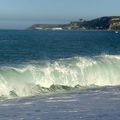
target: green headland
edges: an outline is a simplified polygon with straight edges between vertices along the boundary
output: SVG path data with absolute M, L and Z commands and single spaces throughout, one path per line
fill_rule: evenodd
M 29 29 L 44 30 L 113 30 L 117 31 L 115 30 L 120 30 L 120 16 L 108 16 L 106 17 L 102 17 L 90 20 L 87 20 L 81 19 L 78 21 L 74 21 L 67 24 L 35 24 L 29 27 Z

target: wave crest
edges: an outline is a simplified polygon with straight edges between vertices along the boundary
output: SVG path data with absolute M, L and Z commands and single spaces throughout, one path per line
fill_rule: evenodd
M 110 85 L 111 86 L 116 85 L 120 85 L 120 72 L 119 74 L 120 68 L 120 58 L 119 56 L 101 55 L 103 56 L 98 56 L 93 58 L 83 57 L 77 57 L 65 59 L 61 59 L 53 62 L 54 61 L 47 61 L 43 63 L 41 62 L 34 63 L 29 63 L 22 65 L 18 67 L 4 67 L 6 66 L 0 67 L 0 96 L 7 96 L 5 97 L 14 96 L 28 96 L 48 92 L 59 90 L 66 90 L 66 88 L 70 89 L 76 86 L 77 85 L 85 87 L 86 86 L 96 85 L 99 86 L 106 86 Z

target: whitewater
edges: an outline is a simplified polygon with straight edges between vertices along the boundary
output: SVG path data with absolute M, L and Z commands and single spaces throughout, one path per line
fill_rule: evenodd
M 59 89 L 67 89 L 68 87 L 75 88 L 80 88 L 84 87 L 88 88 L 93 86 L 97 87 L 104 86 L 116 86 L 120 85 L 120 73 L 119 75 L 120 67 L 120 56 L 101 55 L 103 56 L 99 56 L 92 58 L 78 57 L 63 59 L 58 60 L 54 61 L 43 61 L 35 63 L 33 62 L 20 65 L 16 67 L 10 67 L 4 66 L 0 68 L 0 96 L 5 97 L 16 97 L 31 96 L 41 94 L 47 92 L 57 91 Z M 62 86 L 66 86 L 67 87 L 62 87 Z M 55 86 L 54 87 L 54 88 L 51 87 Z
M 67 119 L 72 120 L 119 120 L 120 116 L 120 49 L 120 33 L 117 34 L 113 31 L 54 31 L 28 30 L 0 30 L 0 120 L 65 120 Z

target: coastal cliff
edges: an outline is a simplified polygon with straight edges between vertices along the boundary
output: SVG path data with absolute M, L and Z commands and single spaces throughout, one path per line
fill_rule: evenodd
M 110 24 L 109 29 L 112 30 L 120 30 L 120 17 L 115 17 L 117 18 L 112 18 Z
M 39 29 L 46 30 L 50 30 L 48 29 L 53 30 L 120 30 L 120 16 L 111 16 L 107 17 L 102 17 L 87 21 L 82 19 L 81 19 L 78 21 L 74 21 L 67 24 L 36 24 L 32 25 L 29 29 L 35 29 L 39 30 L 37 29 L 41 30 Z

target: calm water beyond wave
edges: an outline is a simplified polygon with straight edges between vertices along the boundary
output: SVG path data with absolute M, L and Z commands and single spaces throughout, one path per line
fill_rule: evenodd
M 113 31 L 46 31 L 24 30 L 0 30 L 0 120 L 38 120 L 36 119 L 45 120 L 67 120 L 65 119 L 74 120 L 119 120 L 120 118 L 120 51 L 120 33 L 116 33 Z

